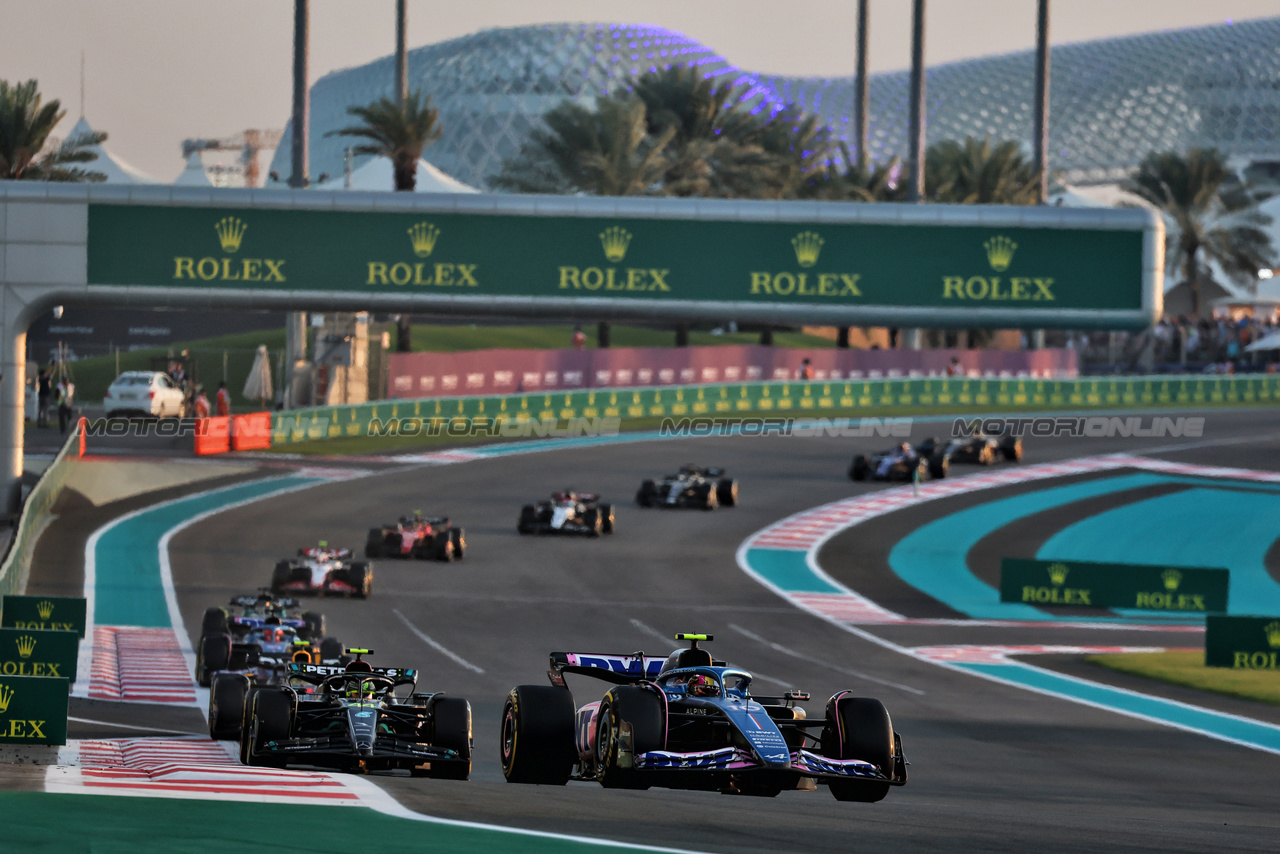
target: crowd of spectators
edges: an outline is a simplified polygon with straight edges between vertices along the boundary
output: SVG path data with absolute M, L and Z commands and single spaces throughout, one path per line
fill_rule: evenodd
M 1229 317 L 1201 318 L 1181 316 L 1163 319 L 1150 330 L 1137 334 L 1119 332 L 1065 333 L 1063 338 L 1050 341 L 1050 346 L 1062 346 L 1079 351 L 1081 365 L 1102 365 L 1125 366 L 1141 361 L 1145 355 L 1158 370 L 1233 373 L 1240 371 L 1275 371 L 1280 349 L 1248 353 L 1248 346 L 1280 330 L 1280 326 L 1272 316 L 1233 318 Z M 1151 353 L 1143 353 L 1150 346 Z

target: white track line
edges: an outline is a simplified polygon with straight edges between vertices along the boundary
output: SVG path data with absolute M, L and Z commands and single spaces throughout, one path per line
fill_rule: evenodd
M 476 665 L 469 662 L 448 649 L 424 633 L 412 623 L 397 609 L 393 609 L 393 613 L 400 619 L 409 630 L 425 643 L 461 666 L 478 674 L 484 674 L 484 670 Z
M 187 731 L 174 730 L 117 723 L 72 716 L 68 716 L 68 721 L 115 728 L 150 732 L 163 735 L 196 738 L 208 738 L 206 733 L 191 733 Z
M 900 683 L 878 678 L 870 675 L 809 656 L 768 640 L 736 624 L 730 623 L 729 628 L 750 639 L 767 646 L 777 652 L 856 678 L 886 687 L 890 687 L 918 695 L 924 695 L 926 691 Z

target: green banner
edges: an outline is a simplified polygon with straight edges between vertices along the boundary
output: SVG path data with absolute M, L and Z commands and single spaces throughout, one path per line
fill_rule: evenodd
M 5 594 L 0 612 L 0 627 L 6 628 L 75 631 L 80 638 L 84 637 L 86 622 L 86 602 L 85 598 L 42 596 L 23 596 Z
M 460 437 L 468 435 L 467 423 L 484 418 L 496 424 L 524 419 L 681 418 L 728 417 L 747 413 L 784 417 L 820 417 L 829 412 L 910 415 L 914 412 L 958 412 L 984 407 L 1014 412 L 1026 408 L 1083 410 L 1126 405 L 1141 407 L 1194 404 L 1215 405 L 1268 403 L 1280 399 L 1280 375 L 1217 378 L 1193 377 L 1086 378 L 1063 380 L 1024 378 L 932 378 L 820 381 L 789 381 L 595 390 L 532 394 L 390 400 L 361 405 L 312 408 L 272 414 L 273 445 L 346 437 L 409 435 L 447 435 L 451 425 Z M 1186 420 L 1174 415 L 1162 421 L 1163 436 L 1180 439 Z M 528 438 L 537 434 L 516 434 L 505 438 Z
M 1055 561 L 1003 558 L 1001 564 L 1000 601 L 1037 605 L 1129 609 L 1184 613 L 1225 612 L 1228 603 L 1229 571 L 1225 569 L 1151 566 L 1129 564 Z
M 1206 621 L 1205 651 L 1205 666 L 1274 671 L 1280 669 L 1280 617 L 1210 615 Z
M 933 223 L 794 222 L 657 218 L 440 213 L 160 207 L 90 204 L 88 234 L 88 284 L 290 291 L 508 297 L 588 297 L 640 302 L 662 300 L 770 305 L 861 305 L 959 309 L 1140 310 L 1145 306 L 1141 222 L 1121 230 L 1089 223 L 1077 228 L 1011 226 L 945 225 L 941 212 Z
M 79 637 L 74 631 L 0 628 L 0 676 L 25 676 L 65 678 L 74 683 L 77 677 L 77 663 L 79 647 Z
M 0 676 L 0 745 L 13 744 L 31 744 L 62 745 L 66 743 L 67 723 L 69 704 L 69 680 L 61 678 L 12 676 Z

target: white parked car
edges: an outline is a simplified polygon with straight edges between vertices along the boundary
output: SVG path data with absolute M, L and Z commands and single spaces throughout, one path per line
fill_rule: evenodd
M 104 399 L 104 408 L 107 417 L 142 414 L 157 417 L 182 417 L 185 413 L 185 393 L 165 373 L 150 371 L 133 371 L 123 373 L 116 378 L 110 386 Z

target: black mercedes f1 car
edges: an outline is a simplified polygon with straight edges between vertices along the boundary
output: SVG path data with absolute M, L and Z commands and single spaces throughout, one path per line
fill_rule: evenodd
M 246 709 L 240 744 L 240 757 L 243 764 L 276 767 L 307 765 L 360 773 L 407 768 L 413 775 L 464 780 L 469 777 L 472 751 L 471 709 L 467 700 L 438 693 L 415 693 L 417 672 L 411 669 L 375 668 L 362 659 L 373 650 L 351 649 L 346 652 L 357 657 L 345 665 L 289 664 L 289 681 L 310 687 L 309 693 L 291 685 L 255 688 Z M 408 687 L 407 696 L 397 696 L 396 689 Z
M 718 506 L 733 507 L 737 503 L 739 486 L 736 480 L 726 477 L 723 469 L 685 465 L 675 474 L 666 476 L 658 480 L 647 479 L 643 481 L 636 495 L 636 503 L 643 507 L 684 507 L 711 510 Z
M 806 692 L 790 691 L 781 696 L 758 696 L 751 692 L 752 675 L 714 658 L 697 644 L 711 636 L 682 634 L 675 637 L 692 643 L 664 658 L 632 654 L 551 653 L 550 686 L 524 685 L 512 689 L 505 703 L 501 733 L 501 764 L 507 782 L 562 785 L 571 779 L 597 781 L 607 788 L 645 789 L 656 786 L 772 797 L 785 790 L 805 790 L 824 783 L 839 801 L 876 802 L 893 787 L 907 783 L 907 763 L 887 710 L 878 700 L 837 693 L 827 701 L 824 716 L 810 721 L 798 703 L 811 699 Z M 564 679 L 567 674 L 585 674 L 615 685 L 599 700 L 577 707 Z
M 949 462 L 945 455 L 934 452 L 932 447 L 921 446 L 914 448 L 905 442 L 880 453 L 855 455 L 847 473 L 855 481 L 869 480 L 911 482 L 945 478 L 949 471 Z
M 928 456 L 940 456 L 949 463 L 968 463 L 982 465 L 991 465 L 999 461 L 1020 462 L 1023 455 L 1022 438 L 1014 436 L 994 436 L 979 432 L 975 432 L 971 435 L 955 438 L 945 443 L 941 443 L 935 438 L 927 439 L 918 446 L 919 453 Z

